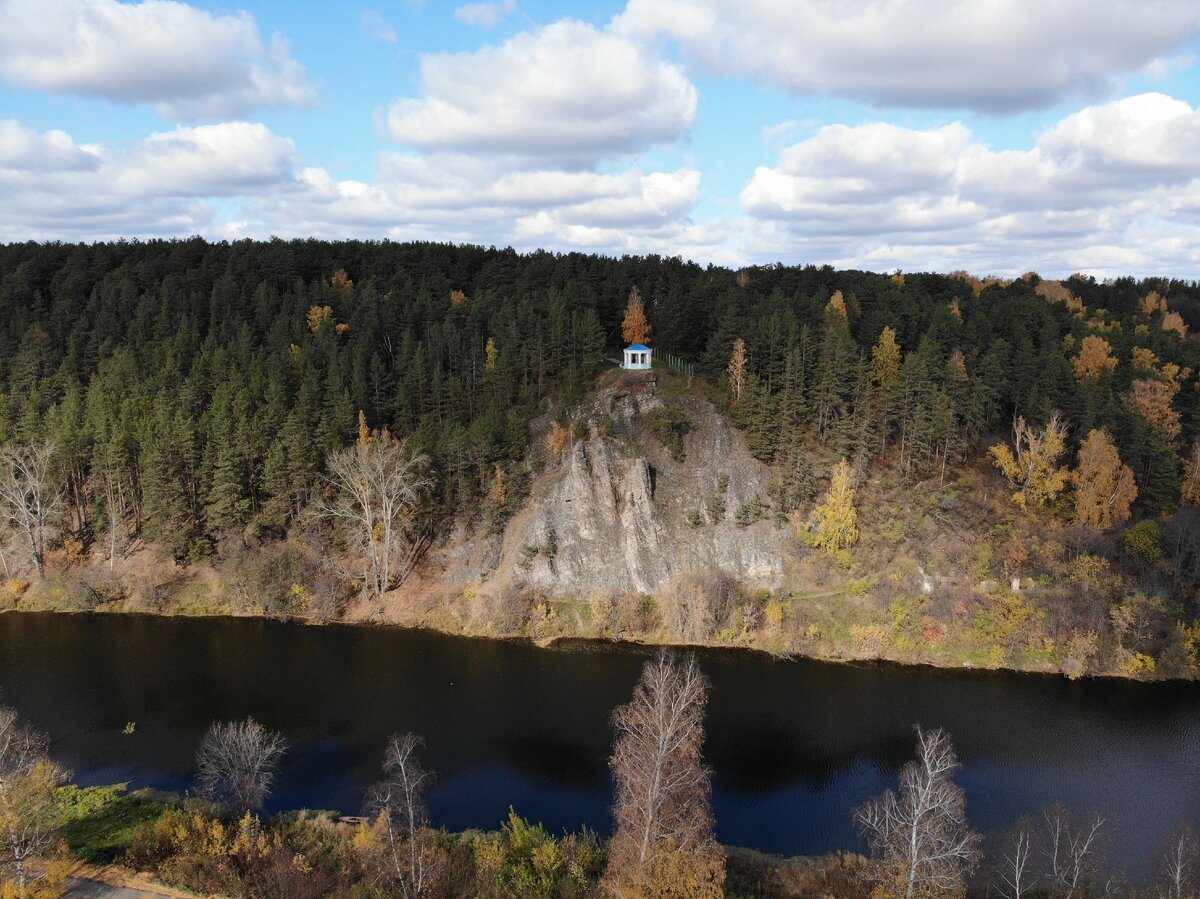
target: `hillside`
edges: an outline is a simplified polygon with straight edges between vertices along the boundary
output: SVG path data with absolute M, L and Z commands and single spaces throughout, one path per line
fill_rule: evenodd
M 419 244 L 290 242 L 215 244 L 196 241 L 75 246 L 22 244 L 0 248 L 0 437 L 8 463 L 44 447 L 46 509 L 36 542 L 11 502 L 3 550 L 7 606 L 287 615 L 421 624 L 474 634 L 601 637 L 756 646 L 776 652 L 1151 677 L 1196 675 L 1200 576 L 1200 381 L 1200 286 L 1182 281 L 982 280 L 963 274 L 870 274 L 804 266 L 719 270 L 653 257 L 616 259 Z M 695 378 L 658 365 L 651 373 L 620 372 L 612 365 L 632 288 L 640 291 L 653 344 L 698 366 Z M 372 507 L 365 526 L 352 515 L 358 464 L 413 473 L 386 513 Z

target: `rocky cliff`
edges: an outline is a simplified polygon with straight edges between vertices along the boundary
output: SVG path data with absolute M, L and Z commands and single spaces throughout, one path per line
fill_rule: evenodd
M 528 497 L 507 522 L 502 534 L 463 539 L 448 553 L 445 582 L 480 582 L 558 596 L 656 591 L 673 579 L 697 572 L 722 574 L 745 587 L 776 587 L 782 579 L 790 530 L 767 516 L 758 518 L 756 499 L 766 500 L 769 470 L 750 455 L 740 434 L 729 427 L 710 403 L 679 387 L 660 389 L 655 373 L 620 373 L 571 413 L 566 442 L 559 448 L 548 437 L 550 417 L 535 423 L 535 448 L 528 462 L 531 478 Z M 687 430 L 673 455 L 652 423 L 667 410 Z

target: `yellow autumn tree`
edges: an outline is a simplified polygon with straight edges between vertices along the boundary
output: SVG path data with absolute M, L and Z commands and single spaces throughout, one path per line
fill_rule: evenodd
M 1159 358 L 1151 349 L 1140 347 L 1134 347 L 1132 351 L 1132 367 L 1137 374 L 1153 375 L 1157 374 L 1157 367 L 1159 362 Z
M 349 292 L 353 290 L 354 286 L 354 282 L 348 275 L 345 269 L 337 269 L 330 278 L 330 286 L 341 292 Z
M 1186 465 L 1185 476 L 1181 488 L 1181 501 L 1194 506 L 1200 507 L 1200 439 L 1193 444 L 1191 453 Z
M 640 344 L 645 344 L 649 341 L 652 329 L 647 319 L 643 301 L 638 290 L 635 285 L 630 291 L 622 327 L 622 333 L 627 345 Z
M 1140 309 L 1143 315 L 1151 317 L 1157 313 L 1165 314 L 1167 310 L 1166 300 L 1157 291 L 1153 290 L 1140 300 Z
M 1104 531 L 1129 519 L 1131 506 L 1138 493 L 1132 470 L 1121 461 L 1116 447 L 1108 433 L 1102 429 L 1091 430 L 1079 449 L 1077 467 L 1072 476 L 1075 487 L 1074 523 L 1078 525 Z
M 735 403 L 740 401 L 746 383 L 747 373 L 747 358 L 745 341 L 739 337 L 734 343 L 727 369 L 732 399 Z
M 333 311 L 331 306 L 314 306 L 310 308 L 306 315 L 307 324 L 310 332 L 315 334 L 320 328 L 322 324 L 331 318 Z
M 1164 315 L 1160 324 L 1161 329 L 1168 332 L 1174 332 L 1182 339 L 1186 339 L 1188 331 L 1187 326 L 1181 315 L 1177 312 L 1172 311 Z
M 839 290 L 833 293 L 829 300 L 826 308 L 827 312 L 835 312 L 839 314 L 843 320 L 848 320 L 848 310 L 843 292 Z
M 1029 426 L 1023 417 L 1017 417 L 1013 429 L 1013 449 L 1005 444 L 998 444 L 989 450 L 995 465 L 1000 469 L 1016 492 L 1012 496 L 1013 501 L 1023 509 L 1030 505 L 1043 506 L 1055 499 L 1064 489 L 1070 478 L 1070 471 L 1057 463 L 1065 448 L 1066 427 L 1056 411 L 1040 431 Z
M 1101 337 L 1093 335 L 1083 337 L 1079 354 L 1073 360 L 1073 368 L 1076 379 L 1080 381 L 1098 379 L 1112 373 L 1118 363 L 1109 343 Z
M 498 349 L 493 337 L 489 337 L 486 343 L 485 350 L 485 372 L 494 372 L 498 356 Z
M 813 543 L 832 552 L 846 549 L 855 544 L 859 536 L 853 472 L 848 461 L 844 457 L 833 469 L 829 491 L 814 511 L 817 525 Z
M 1165 380 L 1146 378 L 1141 378 L 1133 381 L 1130 388 L 1123 396 L 1126 405 L 1164 433 L 1172 441 L 1181 434 L 1180 413 L 1172 406 L 1172 401 L 1180 389 L 1177 381 L 1172 378 Z

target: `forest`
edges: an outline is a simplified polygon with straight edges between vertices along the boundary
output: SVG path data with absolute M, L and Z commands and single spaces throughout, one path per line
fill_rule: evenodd
M 768 516 L 796 527 L 797 541 L 832 571 L 862 580 L 884 548 L 916 546 L 922 535 L 902 514 L 872 514 L 885 492 L 899 506 L 927 504 L 931 520 L 964 502 L 978 511 L 957 558 L 939 564 L 970 574 L 972 586 L 924 600 L 904 584 L 877 591 L 877 618 L 854 624 L 859 651 L 885 655 L 898 643 L 936 645 L 968 631 L 994 665 L 1036 655 L 1079 670 L 1192 677 L 1197 670 L 1200 564 L 1200 284 L 1175 280 L 983 278 L 962 274 L 875 273 L 780 265 L 733 270 L 652 256 L 620 258 L 421 243 L 290 241 L 211 243 L 198 239 L 82 245 L 25 243 L 0 247 L 0 444 L 3 450 L 5 604 L 15 605 L 46 568 L 112 564 L 119 556 L 148 547 L 182 565 L 229 565 L 256 553 L 276 565 L 254 583 L 283 585 L 273 614 L 308 604 L 334 615 L 351 587 L 317 589 L 293 558 L 268 549 L 297 541 L 380 557 L 363 588 L 380 595 L 397 586 L 425 548 L 447 540 L 457 522 L 499 528 L 521 499 L 534 419 L 549 413 L 558 442 L 575 439 L 570 414 L 632 333 L 695 366 L 697 385 L 743 433 L 751 454 L 772 468 L 770 494 L 737 511 L 739 524 Z M 787 652 L 831 645 L 796 601 L 782 606 L 760 603 L 757 627 L 784 631 Z M 380 477 L 402 466 L 412 476 L 391 488 L 385 513 L 352 495 L 371 465 Z M 667 412 L 656 423 L 665 443 L 681 448 L 689 424 Z

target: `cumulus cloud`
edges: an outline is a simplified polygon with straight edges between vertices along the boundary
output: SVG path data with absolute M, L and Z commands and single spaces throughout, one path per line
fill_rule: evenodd
M 286 235 L 376 236 L 397 239 L 428 239 L 514 246 L 525 249 L 590 249 L 609 252 L 679 251 L 681 244 L 716 240 L 711 233 L 695 228 L 687 218 L 699 195 L 700 175 L 694 170 L 643 173 L 636 168 L 614 173 L 542 169 L 510 170 L 504 162 L 488 162 L 466 155 L 412 156 L 404 154 L 384 154 L 375 183 L 334 179 L 325 169 L 309 168 L 300 173 L 305 190 L 281 194 L 265 193 L 254 202 L 255 216 L 275 234 Z
M 93 238 L 190 234 L 207 230 L 219 220 L 213 198 L 237 198 L 256 191 L 284 191 L 296 188 L 296 152 L 291 140 L 277 136 L 262 124 L 236 122 L 177 129 L 152 135 L 143 141 L 121 147 L 81 146 L 62 131 L 38 132 L 14 120 L 0 121 L 0 188 L 6 200 L 0 207 L 0 240 Z
M 19 87 L 96 97 L 127 103 L 147 103 L 175 122 L 210 117 L 237 117 L 259 106 L 311 104 L 314 95 L 301 65 L 291 57 L 286 41 L 278 35 L 265 43 L 252 16 L 247 13 L 216 14 L 173 0 L 144 0 L 135 4 L 109 0 L 8 0 L 0 5 L 0 77 Z
M 1152 92 L 1084 109 L 1049 127 L 1027 151 L 995 151 L 979 141 L 960 123 L 920 131 L 882 123 L 825 126 L 811 137 L 783 150 L 776 166 L 758 168 L 741 193 L 743 211 L 760 224 L 743 243 L 746 254 L 759 258 L 797 258 L 874 268 L 907 267 L 1013 272 L 1034 268 L 1049 274 L 1081 269 L 1104 273 L 1114 268 L 1143 272 L 1166 271 L 1194 275 L 1200 243 L 1200 112 L 1181 100 Z
M 456 8 L 454 14 L 456 19 L 472 26 L 486 28 L 493 28 L 516 9 L 516 0 L 496 0 L 496 2 L 476 2 L 465 4 Z
M 1191 0 L 1109 0 L 1099 9 L 1092 0 L 1009 0 L 999 4 L 966 0 L 842 0 L 798 0 L 784 4 L 762 0 L 631 0 L 613 25 L 615 32 L 646 39 L 661 35 L 676 41 L 689 61 L 708 72 L 752 77 L 799 95 L 824 94 L 863 100 L 877 105 L 928 108 L 962 108 L 997 113 L 1048 107 L 1070 98 L 1098 99 L 1110 94 L 1121 77 L 1140 71 L 1162 71 L 1182 48 L 1200 32 L 1200 5 Z
M 421 67 L 422 96 L 396 100 L 386 113 L 388 135 L 399 143 L 422 150 L 511 156 L 588 166 L 607 156 L 640 152 L 653 145 L 675 141 L 687 132 L 696 115 L 697 93 L 679 66 L 663 61 L 641 44 L 568 18 L 516 36 L 500 45 L 468 53 L 445 53 L 423 56 Z
M 292 141 L 257 123 L 236 122 L 171 129 L 123 146 L 81 146 L 62 131 L 39 132 L 12 120 L 0 122 L 0 191 L 7 200 L 0 208 L 0 240 L 51 239 L 93 239 L 201 234 L 215 238 L 270 235 L 444 240 L 535 248 L 703 254 L 721 241 L 718 229 L 694 226 L 688 217 L 700 194 L 700 173 L 691 169 L 643 172 L 636 167 L 614 172 L 574 171 L 542 167 L 511 169 L 507 161 L 457 154 L 423 156 L 395 153 L 382 155 L 376 181 L 338 180 L 323 168 L 302 165 Z

